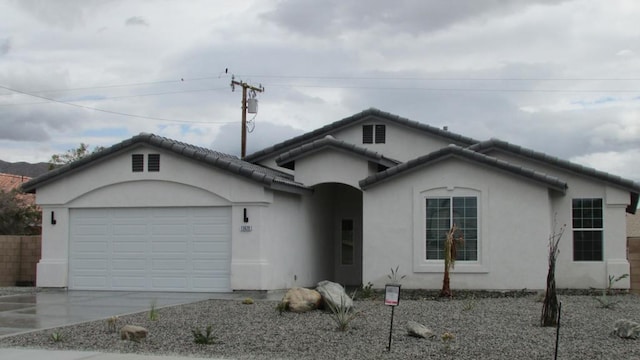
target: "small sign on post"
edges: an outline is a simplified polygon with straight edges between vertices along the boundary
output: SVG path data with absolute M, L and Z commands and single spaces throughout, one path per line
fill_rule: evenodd
M 391 352 L 392 333 L 393 326 L 394 312 L 395 307 L 399 304 L 400 298 L 400 294 L 401 284 L 385 284 L 385 296 L 384 301 L 385 305 L 392 307 L 391 320 L 389 337 L 389 341 L 387 350 Z

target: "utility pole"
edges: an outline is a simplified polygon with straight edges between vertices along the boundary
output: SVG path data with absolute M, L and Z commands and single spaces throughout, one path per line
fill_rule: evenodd
M 242 113 L 241 136 L 241 159 L 245 159 L 246 151 L 247 119 L 247 90 L 251 90 L 251 99 L 255 98 L 256 92 L 263 92 L 265 88 L 261 86 L 263 85 L 254 86 L 242 81 L 236 81 L 233 75 L 232 80 L 230 85 L 233 91 L 235 90 L 235 86 L 237 85 L 242 87 Z

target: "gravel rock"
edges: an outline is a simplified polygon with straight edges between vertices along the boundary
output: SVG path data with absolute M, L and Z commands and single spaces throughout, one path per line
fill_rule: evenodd
M 553 359 L 556 329 L 539 327 L 542 304 L 535 301 L 535 294 L 530 296 L 453 300 L 402 300 L 395 310 L 391 352 L 386 351 L 392 310 L 380 300 L 355 301 L 355 305 L 361 313 L 345 332 L 336 331 L 329 312 L 315 311 L 300 314 L 286 312 L 281 315 L 276 309 L 277 301 L 258 301 L 252 306 L 242 305 L 241 300 L 212 300 L 185 305 L 158 309 L 159 321 L 150 321 L 146 313 L 121 316 L 120 321 L 145 327 L 150 331 L 148 337 L 140 343 L 120 340 L 119 334 L 109 334 L 104 320 L 15 336 L 0 339 L 0 346 L 12 346 L 133 353 L 235 358 L 240 359 L 523 359 Z M 563 306 L 558 359 L 640 359 L 640 341 L 623 339 L 611 334 L 616 320 L 623 318 L 638 322 L 640 318 L 640 297 L 636 295 L 617 295 L 618 305 L 612 309 L 601 309 L 592 296 L 559 296 Z M 410 320 L 428 324 L 438 337 L 433 341 L 407 336 L 405 326 Z M 211 324 L 216 341 L 213 345 L 196 345 L 193 340 L 192 329 L 204 330 Z M 55 343 L 49 338 L 53 331 L 62 334 L 64 341 Z M 440 338 L 445 331 L 453 334 L 455 338 L 446 344 Z

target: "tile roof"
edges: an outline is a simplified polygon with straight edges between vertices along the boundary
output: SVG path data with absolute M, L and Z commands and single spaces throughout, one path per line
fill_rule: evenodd
M 548 165 L 583 176 L 598 180 L 621 188 L 631 193 L 631 203 L 627 208 L 627 212 L 631 213 L 635 213 L 638 203 L 640 191 L 640 184 L 628 179 L 581 165 L 559 158 L 516 145 L 494 138 L 469 146 L 468 149 L 480 152 L 485 153 L 493 149 L 497 149 L 501 150 Z
M 354 144 L 339 140 L 330 135 L 326 135 L 325 137 L 302 145 L 285 152 L 276 158 L 276 163 L 280 166 L 292 169 L 294 167 L 290 166 L 296 159 L 328 147 L 346 151 L 365 158 L 370 161 L 387 167 L 394 167 L 402 162 L 385 157 L 376 152 L 363 147 L 359 147 Z
M 30 177 L 19 175 L 0 173 L 0 190 L 9 191 L 20 187 L 24 183 L 31 179 Z
M 11 190 L 20 188 L 22 184 L 26 183 L 27 181 L 31 179 L 30 177 L 19 175 L 0 173 L 0 190 L 6 192 L 10 192 Z M 22 200 L 28 205 L 35 205 L 35 195 L 31 194 L 18 194 L 17 197 Z
M 362 121 L 369 120 L 373 117 L 389 121 L 427 133 L 441 137 L 453 143 L 463 146 L 467 146 L 480 142 L 474 139 L 457 134 L 432 126 L 405 118 L 373 108 L 370 108 L 354 115 L 332 123 L 320 128 L 266 148 L 248 155 L 245 160 L 251 162 L 258 162 L 269 156 L 292 149 L 310 141 L 319 139 L 336 131 Z
M 301 192 L 311 190 L 300 183 L 294 181 L 291 175 L 244 161 L 234 156 L 218 152 L 205 148 L 196 146 L 148 133 L 142 133 L 138 135 L 76 161 L 51 171 L 28 182 L 23 185 L 24 191 L 33 192 L 38 187 L 46 183 L 67 175 L 89 164 L 140 143 L 144 143 L 194 160 L 244 177 L 270 187 L 285 191 Z
M 431 164 L 446 158 L 453 156 L 461 158 L 508 172 L 542 184 L 557 191 L 564 193 L 568 187 L 567 183 L 556 177 L 489 156 L 452 144 L 428 154 L 414 159 L 368 177 L 360 181 L 360 187 L 364 190 L 374 185 L 400 174 L 405 173 L 420 166 Z

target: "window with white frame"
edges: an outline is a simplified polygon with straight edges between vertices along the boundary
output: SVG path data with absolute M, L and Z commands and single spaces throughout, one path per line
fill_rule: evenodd
M 478 261 L 478 201 L 476 196 L 462 196 L 454 197 L 430 197 L 426 198 L 426 232 L 425 236 L 426 240 L 426 252 L 425 256 L 426 260 L 440 260 L 444 259 L 444 244 L 448 233 L 455 223 L 458 230 L 458 234 L 462 235 L 464 240 L 463 246 L 459 247 L 457 250 L 456 260 L 465 261 Z
M 601 198 L 578 198 L 572 200 L 572 217 L 573 239 L 573 255 L 574 261 L 602 261 L 603 257 L 603 202 Z

